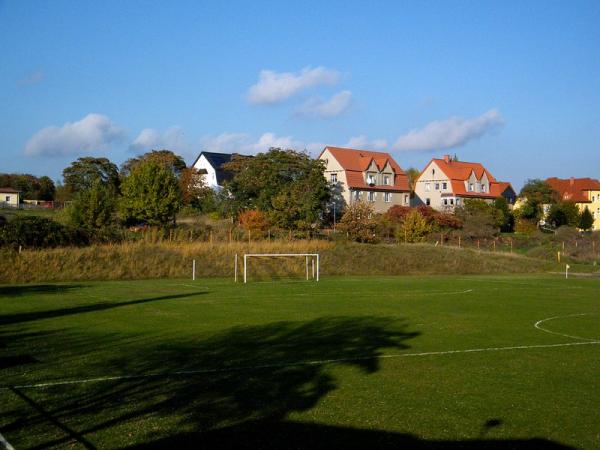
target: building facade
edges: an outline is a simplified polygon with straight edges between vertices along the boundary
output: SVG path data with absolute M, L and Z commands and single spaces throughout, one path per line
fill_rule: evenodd
M 573 202 L 577 205 L 581 212 L 587 207 L 594 217 L 593 230 L 600 230 L 600 181 L 592 178 L 577 178 L 563 179 L 552 177 L 545 181 L 558 193 L 561 200 Z
M 427 165 L 415 182 L 414 190 L 417 202 L 431 207 L 440 211 L 451 211 L 458 206 L 462 205 L 466 199 L 472 198 L 492 202 L 497 198 L 504 197 L 511 206 L 516 200 L 516 194 L 510 183 L 497 181 L 490 172 L 479 163 L 456 161 L 452 160 L 448 154 L 441 159 L 432 159 Z
M 410 206 L 410 190 L 407 176 L 389 153 L 327 146 L 318 157 L 325 163 L 325 177 L 332 187 L 335 204 L 341 209 L 345 206 L 359 201 L 366 202 L 372 205 L 375 212 L 380 213 L 386 212 L 390 207 L 397 205 Z
M 6 188 L 0 188 L 0 206 L 11 207 L 19 207 L 20 201 L 20 191 L 8 187 Z

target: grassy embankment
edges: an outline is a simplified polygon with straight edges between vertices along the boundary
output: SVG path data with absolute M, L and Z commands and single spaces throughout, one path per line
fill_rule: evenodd
M 254 253 L 321 253 L 321 275 L 394 275 L 417 274 L 455 274 L 536 273 L 559 270 L 559 266 L 552 262 L 516 255 L 450 247 L 436 247 L 429 244 L 383 245 L 353 244 L 308 241 L 264 241 L 253 243 L 154 243 L 129 243 L 78 248 L 62 248 L 42 250 L 25 250 L 20 254 L 7 251 L 0 253 L 0 282 L 8 283 L 49 281 L 178 278 L 191 276 L 192 259 L 197 261 L 197 277 L 233 277 L 235 254 Z M 304 275 L 305 261 L 301 258 L 285 260 L 252 261 L 252 277 L 300 277 Z

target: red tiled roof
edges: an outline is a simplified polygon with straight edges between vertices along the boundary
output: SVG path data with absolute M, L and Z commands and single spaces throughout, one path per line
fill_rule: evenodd
M 494 197 L 499 197 L 509 188 L 513 189 L 511 183 L 507 182 L 496 182 L 498 181 L 490 183 L 490 193 L 494 195 Z
M 348 188 L 359 188 L 367 190 L 400 191 L 410 191 L 408 180 L 408 176 L 402 170 L 389 153 L 355 149 L 327 146 L 324 151 L 328 150 L 332 155 L 346 171 Z M 369 186 L 364 180 L 363 172 L 366 171 L 373 161 L 374 161 L 379 170 L 383 170 L 388 162 L 394 174 L 394 186 Z
M 554 177 L 546 179 L 546 181 L 553 189 L 559 193 L 561 200 L 570 201 L 578 203 L 585 203 L 590 202 L 589 196 L 585 193 L 592 190 L 600 192 L 600 181 L 590 178 L 579 178 L 561 179 Z

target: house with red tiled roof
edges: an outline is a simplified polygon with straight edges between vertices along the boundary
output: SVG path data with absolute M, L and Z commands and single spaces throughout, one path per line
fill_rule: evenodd
M 576 204 L 582 212 L 587 207 L 592 214 L 594 218 L 593 230 L 600 230 L 600 181 L 592 178 L 576 178 L 572 177 L 568 179 L 561 179 L 554 177 L 546 179 L 546 182 L 558 193 L 560 200 L 572 202 Z
M 372 204 L 375 212 L 381 213 L 385 212 L 392 206 L 397 205 L 410 206 L 410 191 L 408 177 L 389 153 L 327 146 L 318 157 L 326 164 L 325 175 L 334 190 L 334 198 L 338 198 L 345 206 L 357 201 L 364 201 Z
M 457 206 L 461 206 L 465 199 L 479 199 L 491 202 L 500 197 L 504 197 L 510 205 L 515 203 L 516 194 L 510 183 L 497 181 L 493 175 L 480 163 L 456 161 L 446 155 L 440 159 L 432 159 L 427 165 L 415 182 L 414 190 L 418 202 L 432 207 L 437 210 L 452 210 Z

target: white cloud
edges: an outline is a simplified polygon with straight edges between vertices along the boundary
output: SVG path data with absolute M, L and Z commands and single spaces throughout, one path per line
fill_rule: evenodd
M 176 152 L 186 152 L 188 149 L 182 128 L 177 126 L 172 126 L 163 133 L 151 128 L 143 129 L 130 145 L 130 150 L 136 153 L 142 153 L 152 150 L 167 149 Z
M 279 136 L 272 132 L 266 132 L 256 139 L 245 133 L 224 133 L 214 136 L 205 136 L 200 140 L 202 149 L 208 151 L 222 152 L 231 153 L 235 152 L 243 154 L 254 154 L 268 151 L 271 148 L 293 149 L 300 151 L 306 150 L 312 154 L 319 152 L 324 148 L 324 144 L 316 142 L 306 142 L 296 139 L 292 136 Z
M 297 112 L 299 115 L 319 117 L 333 117 L 338 115 L 345 111 L 350 106 L 352 98 L 352 94 L 350 91 L 344 90 L 332 96 L 329 100 L 325 101 L 317 98 L 313 98 L 304 103 Z
M 364 149 L 368 149 L 383 150 L 388 147 L 388 142 L 384 139 L 379 139 L 369 140 L 366 135 L 360 135 L 351 138 L 345 146 L 351 148 Z
M 409 151 L 419 151 L 440 150 L 462 145 L 473 139 L 478 138 L 491 131 L 504 123 L 503 119 L 498 110 L 492 109 L 477 117 L 469 119 L 465 119 L 460 117 L 451 117 L 445 120 L 431 122 L 420 129 L 414 129 L 397 139 L 394 145 L 394 149 Z
M 271 104 L 278 103 L 292 96 L 305 89 L 319 85 L 334 85 L 338 83 L 340 79 L 340 72 L 322 67 L 311 68 L 306 66 L 300 73 L 283 72 L 279 73 L 269 70 L 262 70 L 259 75 L 259 79 L 257 83 L 250 87 L 247 98 L 251 103 L 258 104 Z
M 24 151 L 25 155 L 34 156 L 42 155 L 51 156 L 78 154 L 80 153 L 107 149 L 110 143 L 120 140 L 123 136 L 123 130 L 119 127 L 106 116 L 99 114 L 92 113 L 77 122 L 67 122 L 62 127 L 50 126 L 42 129 L 35 133 L 27 142 Z

